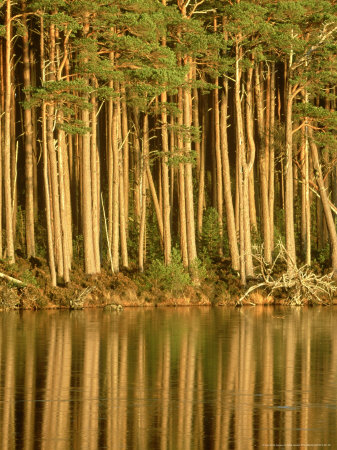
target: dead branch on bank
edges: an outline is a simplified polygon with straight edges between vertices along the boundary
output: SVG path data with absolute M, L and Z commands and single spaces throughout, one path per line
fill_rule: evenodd
M 22 282 L 22 281 L 5 274 L 1 272 L 0 273 L 0 278 L 4 279 L 9 282 L 17 286 L 23 287 L 26 286 L 26 283 Z
M 250 287 L 240 299 L 235 304 L 240 307 L 245 299 L 250 305 L 255 305 L 249 298 L 250 294 L 258 289 L 263 289 L 267 291 L 269 296 L 275 296 L 272 294 L 286 294 L 286 302 L 291 305 L 302 305 L 305 303 L 323 303 L 328 299 L 330 300 L 335 292 L 337 291 L 337 287 L 332 279 L 333 273 L 322 275 L 318 275 L 313 272 L 311 268 L 306 265 L 299 268 L 293 263 L 291 268 L 279 275 L 275 275 L 275 266 L 277 262 L 287 263 L 289 256 L 282 242 L 277 243 L 278 253 L 271 267 L 263 259 L 262 250 L 253 257 L 259 263 L 260 269 L 260 276 L 261 282 Z

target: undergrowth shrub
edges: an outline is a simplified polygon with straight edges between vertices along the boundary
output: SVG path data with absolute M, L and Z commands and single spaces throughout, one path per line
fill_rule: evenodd
M 166 266 L 162 260 L 156 259 L 152 262 L 146 273 L 146 278 L 151 286 L 170 292 L 173 294 L 179 294 L 183 292 L 185 288 L 191 284 L 191 277 L 183 265 L 180 253 L 177 248 L 173 248 L 172 252 L 171 263 Z

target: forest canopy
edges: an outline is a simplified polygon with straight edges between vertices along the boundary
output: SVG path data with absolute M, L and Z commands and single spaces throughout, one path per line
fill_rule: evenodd
M 0 257 L 14 263 L 18 250 L 26 257 L 42 257 L 48 260 L 53 287 L 60 281 L 69 283 L 75 262 L 83 265 L 86 274 L 98 274 L 105 265 L 114 273 L 131 267 L 143 272 L 154 259 L 168 266 L 177 255 L 196 281 L 200 264 L 228 259 L 243 284 L 255 276 L 254 254 L 259 252 L 267 266 L 273 263 L 278 240 L 285 245 L 288 272 L 300 262 L 311 266 L 314 261 L 331 268 L 337 277 L 337 175 L 336 154 L 337 6 L 335 0 L 235 0 L 122 0 L 112 1 L 62 0 L 20 1 L 2 0 L 0 4 L 0 153 Z

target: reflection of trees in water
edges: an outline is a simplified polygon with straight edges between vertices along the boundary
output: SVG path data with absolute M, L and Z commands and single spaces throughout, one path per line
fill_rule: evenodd
M 41 438 L 42 442 L 41 448 L 48 450 L 52 447 L 56 449 L 64 449 L 69 448 L 70 430 L 70 401 L 71 357 L 72 351 L 71 347 L 70 326 L 69 321 L 58 321 L 57 317 L 53 317 L 49 324 L 49 332 L 47 336 L 48 343 L 47 356 L 47 366 L 43 397 L 42 432 Z
M 0 352 L 1 362 L 0 366 L 2 369 L 0 374 L 1 390 L 0 404 L 1 408 L 0 413 L 1 426 L 0 433 L 1 438 L 0 443 L 3 450 L 14 448 L 15 428 L 14 414 L 15 396 L 15 378 L 16 360 L 15 356 L 16 348 L 16 344 L 15 335 L 17 327 L 17 315 L 13 314 L 9 314 L 8 319 L 8 323 L 6 327 L 1 326 L 1 330 L 5 330 L 1 333 L 0 344 Z
M 332 423 L 336 423 L 337 411 L 327 406 L 336 404 L 337 396 L 334 388 L 337 376 L 337 341 L 334 312 L 315 310 L 285 310 L 280 313 L 271 308 L 245 310 L 166 310 L 136 311 L 120 315 L 95 312 L 74 314 L 53 312 L 39 315 L 11 313 L 0 317 L 0 426 L 1 448 L 90 449 L 108 448 L 112 450 L 157 448 L 163 450 L 213 449 L 218 450 L 234 448 L 246 450 L 257 446 L 277 444 L 288 445 L 331 443 Z M 322 400 L 327 407 L 321 407 Z

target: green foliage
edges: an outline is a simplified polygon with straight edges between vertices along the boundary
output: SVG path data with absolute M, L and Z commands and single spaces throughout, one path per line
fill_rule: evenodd
M 201 252 L 208 255 L 211 258 L 216 258 L 219 254 L 219 250 L 221 243 L 221 239 L 219 219 L 218 213 L 216 209 L 212 207 L 206 209 L 204 216 L 202 232 L 200 242 Z
M 201 283 L 207 279 L 205 278 L 209 278 L 209 274 L 208 269 L 210 266 L 210 261 L 209 259 L 208 261 L 206 256 L 203 260 L 196 258 L 192 263 L 190 268 L 190 272 L 192 275 L 192 279 L 194 279 L 198 281 L 198 283 Z
M 79 234 L 81 235 L 77 235 L 73 240 L 73 256 L 74 260 L 78 262 L 82 261 L 84 256 L 83 243 L 83 235 Z
M 30 285 L 37 287 L 39 286 L 38 281 L 30 270 L 26 270 L 21 274 L 20 278 L 25 284 Z
M 160 235 L 158 229 L 158 224 L 156 214 L 153 209 L 148 212 L 147 217 L 147 221 L 146 234 L 147 232 L 146 247 L 147 257 L 149 261 L 156 259 L 161 258 L 162 253 L 162 249 L 160 239 Z M 137 251 L 138 249 L 138 234 L 137 236 Z M 138 257 L 138 252 L 137 255 Z
M 317 257 L 317 261 L 321 264 L 319 265 L 324 266 L 328 264 L 330 260 L 330 245 L 328 241 L 318 252 Z
M 146 273 L 146 277 L 151 286 L 170 292 L 173 294 L 181 294 L 187 286 L 191 285 L 191 279 L 189 274 L 184 267 L 182 263 L 180 252 L 177 248 L 173 248 L 172 251 L 171 263 L 166 266 L 162 260 L 156 259 L 152 262 Z
M 171 153 L 167 158 L 167 165 L 170 167 L 178 167 L 180 163 L 184 164 L 191 163 L 194 167 L 196 163 L 196 159 L 197 155 L 195 151 L 185 152 L 183 153 L 177 149 L 176 148 L 177 152 L 175 153 Z M 157 153 L 162 156 L 164 154 L 163 152 Z

